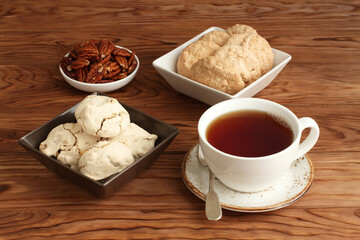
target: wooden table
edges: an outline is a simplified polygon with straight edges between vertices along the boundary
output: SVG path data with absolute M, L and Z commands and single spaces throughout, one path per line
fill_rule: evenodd
M 125 1 L 36 1 L 4 0 L 0 6 L 0 197 L 0 239 L 229 239 L 360 239 L 360 3 L 356 1 L 243 1 Z M 275 101 L 288 107 L 299 117 L 310 116 L 318 122 L 321 132 L 319 141 L 308 155 L 315 166 L 315 178 L 312 186 L 302 199 L 285 208 L 265 213 L 242 213 L 224 210 L 222 219 L 216 222 L 208 221 L 204 214 L 204 202 L 192 194 L 184 184 L 181 175 L 181 164 L 187 151 L 197 142 L 197 121 L 208 105 L 176 92 L 152 67 L 152 61 L 212 26 L 226 28 L 236 23 L 244 23 L 252 26 L 270 42 L 271 46 L 293 55 L 292 60 L 269 86 L 255 96 Z M 48 170 L 18 145 L 18 139 L 82 100 L 88 93 L 74 89 L 63 80 L 58 69 L 59 60 L 74 44 L 86 39 L 107 39 L 136 51 L 141 61 L 141 67 L 134 81 L 125 87 L 108 95 L 179 128 L 181 133 L 151 167 L 126 184 L 113 196 L 101 200 Z

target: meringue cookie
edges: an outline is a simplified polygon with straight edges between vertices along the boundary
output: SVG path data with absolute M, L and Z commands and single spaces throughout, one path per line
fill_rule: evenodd
M 123 143 L 119 141 L 101 141 L 88 150 L 80 157 L 79 162 L 79 172 L 95 180 L 103 179 L 114 174 L 123 170 L 134 162 L 134 157 L 133 157 L 131 149 Z
M 61 151 L 67 151 L 71 149 L 76 143 L 76 139 L 72 131 L 71 130 L 75 128 L 76 123 L 67 123 L 65 124 L 61 124 L 51 130 L 46 139 L 40 144 L 39 149 L 42 152 L 48 156 L 53 157 L 57 157 Z
M 152 149 L 154 148 L 155 142 L 157 138 L 157 135 L 151 134 L 149 133 L 145 130 L 134 123 L 130 123 L 127 128 L 123 131 L 118 136 L 111 140 L 114 141 L 120 141 L 122 142 L 129 147 L 132 151 L 133 157 L 138 158 L 144 155 Z
M 75 117 L 81 126 L 85 133 L 94 136 L 106 138 L 110 137 L 114 137 L 120 134 L 121 130 L 125 129 L 130 122 L 130 117 L 128 113 L 125 109 L 116 99 L 104 96 L 89 95 L 78 106 L 75 111 Z
M 62 124 L 54 128 L 48 135 L 47 139 L 40 144 L 39 150 L 45 154 L 51 157 L 55 157 L 61 162 L 71 167 L 72 169 L 77 170 L 78 166 L 78 161 L 82 153 L 98 142 L 100 138 L 89 135 L 83 132 L 80 124 L 74 123 L 65 123 L 67 124 Z

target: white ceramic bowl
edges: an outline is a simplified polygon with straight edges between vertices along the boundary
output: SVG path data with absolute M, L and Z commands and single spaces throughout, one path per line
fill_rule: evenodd
M 87 92 L 108 92 L 113 91 L 119 89 L 123 87 L 133 80 L 139 68 L 140 64 L 138 57 L 135 54 L 135 58 L 137 62 L 137 65 L 134 71 L 128 76 L 122 79 L 113 82 L 105 83 L 89 83 L 81 82 L 75 79 L 71 78 L 65 74 L 60 65 L 59 66 L 60 71 L 65 81 L 75 88 Z M 131 52 L 129 49 L 120 46 L 116 46 L 116 47 L 125 49 Z M 69 53 L 65 55 L 66 57 Z
M 177 60 L 182 50 L 190 44 L 198 40 L 200 37 L 209 32 L 217 30 L 224 30 L 217 27 L 211 27 L 185 43 L 173 50 L 157 59 L 153 62 L 153 66 L 172 87 L 179 92 L 203 102 L 212 105 L 225 100 L 236 98 L 251 97 L 266 87 L 279 73 L 291 59 L 291 55 L 273 48 L 272 49 L 274 56 L 274 65 L 272 69 L 257 80 L 237 93 L 233 95 L 228 94 L 202 84 L 185 77 L 184 77 L 177 73 Z

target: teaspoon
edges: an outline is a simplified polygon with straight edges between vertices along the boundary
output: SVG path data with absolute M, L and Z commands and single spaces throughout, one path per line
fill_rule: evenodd
M 208 167 L 209 173 L 209 189 L 207 195 L 206 194 L 205 207 L 206 217 L 210 220 L 219 220 L 222 216 L 222 210 L 218 195 L 217 194 L 214 189 L 213 184 L 213 179 L 214 179 L 212 171 Z M 202 153 L 200 145 L 198 145 L 198 158 L 201 163 L 206 166 L 207 166 L 206 161 L 205 163 L 204 157 Z

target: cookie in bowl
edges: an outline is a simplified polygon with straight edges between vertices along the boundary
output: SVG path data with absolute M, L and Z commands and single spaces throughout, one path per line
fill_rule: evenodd
M 252 97 L 270 84 L 291 59 L 291 55 L 275 48 L 271 48 L 257 32 L 251 27 L 244 25 L 235 25 L 227 29 L 223 29 L 218 27 L 211 27 L 162 56 L 153 61 L 153 66 L 168 83 L 177 91 L 188 96 L 210 105 L 229 99 L 248 97 Z M 236 68 L 236 70 L 229 70 L 232 68 Z
M 152 164 L 164 151 L 177 135 L 179 131 L 176 127 L 154 118 L 134 108 L 116 100 L 126 111 L 130 117 L 131 121 L 127 126 L 121 129 L 119 135 L 112 137 L 103 137 L 91 135 L 89 131 L 85 132 L 83 128 L 76 118 L 75 113 L 81 102 L 73 106 L 53 119 L 19 139 L 19 144 L 22 146 L 46 167 L 60 176 L 76 184 L 100 197 L 106 197 L 112 195 L 124 184 L 142 172 Z M 115 99 L 100 93 L 94 93 L 90 96 L 94 95 L 100 98 L 105 102 L 104 99 Z M 111 117 L 103 115 L 104 121 L 111 120 Z M 122 120 L 117 122 L 121 124 Z M 91 117 L 87 119 L 95 119 Z
M 119 135 L 121 131 L 126 129 L 130 122 L 130 118 L 129 114 L 125 109 L 116 99 L 108 97 L 102 96 L 93 95 L 89 95 L 82 101 L 76 109 L 75 113 L 75 117 L 77 121 L 81 126 L 84 132 L 90 135 L 98 137 L 107 138 L 115 137 Z
M 39 150 L 50 157 L 54 157 L 71 168 L 95 180 L 100 180 L 106 178 L 115 173 L 120 172 L 131 164 L 137 159 L 143 156 L 154 148 L 157 135 L 149 133 L 134 123 L 129 128 L 130 122 L 130 115 L 122 105 L 115 99 L 107 96 L 90 95 L 80 102 L 75 111 L 76 123 L 69 123 L 61 124 L 53 129 L 44 141 L 39 145 Z
M 267 40 L 259 35 L 255 29 L 249 26 L 237 24 L 224 31 L 218 30 L 207 33 L 198 40 L 186 47 L 181 53 L 177 62 L 177 69 L 179 74 L 203 84 L 221 91 L 232 95 L 238 92 L 253 82 L 272 69 L 274 55 Z

